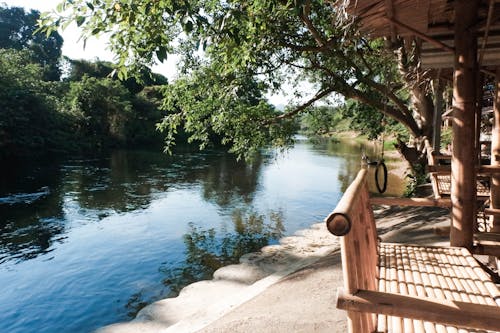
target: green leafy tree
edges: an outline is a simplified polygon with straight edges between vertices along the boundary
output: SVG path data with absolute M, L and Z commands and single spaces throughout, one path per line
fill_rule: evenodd
M 55 31 L 48 34 L 33 34 L 38 27 L 37 22 L 40 16 L 40 12 L 33 10 L 26 12 L 23 8 L 15 7 L 5 7 L 0 5 L 0 48 L 11 48 L 19 50 L 30 50 L 32 59 L 43 67 L 43 76 L 44 80 L 55 81 L 59 80 L 60 76 L 59 62 L 61 57 L 61 50 L 63 43 L 62 37 Z
M 302 115 L 301 120 L 301 130 L 309 135 L 322 135 L 327 134 L 336 130 L 336 126 L 343 120 L 341 112 L 339 107 L 325 106 L 320 106 L 318 107 L 311 107 L 307 112 Z
M 161 86 L 149 86 L 144 88 L 141 92 L 135 95 L 131 101 L 133 111 L 125 127 L 127 142 L 128 146 L 136 146 L 161 147 L 163 140 L 162 134 L 156 130 L 156 124 L 160 122 L 164 116 L 164 114 L 161 108 L 163 96 Z
M 71 82 L 69 91 L 66 97 L 66 108 L 65 112 L 73 117 L 74 121 L 74 131 L 81 141 L 85 150 L 93 150 L 97 149 L 123 145 L 126 141 L 126 124 L 132 113 L 131 96 L 127 89 L 120 84 L 120 82 L 109 79 L 100 79 L 84 76 L 81 81 Z
M 44 72 L 40 65 L 32 62 L 32 54 L 28 51 L 20 51 L 12 49 L 0 49 L 0 103 L 0 159 L 22 156 L 36 155 L 43 152 L 50 153 L 55 153 L 62 149 L 70 136 L 68 119 L 57 112 L 58 103 L 55 97 L 59 90 L 55 83 L 43 81 Z
M 160 0 L 151 2 L 67 0 L 60 5 L 62 15 L 45 16 L 41 24 L 65 23 L 75 21 L 84 29 L 84 38 L 101 33 L 110 33 L 110 45 L 119 57 L 123 76 L 127 64 L 148 65 L 156 59 L 163 61 L 176 45 L 181 45 L 181 51 L 189 55 L 187 65 L 197 64 L 192 55 L 201 47 L 205 49 L 205 56 L 210 60 L 212 69 L 224 76 L 238 78 L 234 73 L 244 73 L 261 81 L 263 89 L 278 90 L 284 82 L 307 79 L 314 84 L 316 91 L 309 100 L 281 115 L 262 112 L 257 122 L 255 116 L 246 117 L 245 127 L 257 123 L 262 131 L 274 132 L 268 128 L 287 124 L 285 120 L 297 116 L 317 101 L 335 94 L 339 94 L 367 105 L 404 125 L 415 138 L 421 139 L 432 134 L 432 97 L 427 89 L 429 81 L 420 66 L 418 42 L 412 41 L 395 40 L 388 49 L 383 41 L 369 41 L 359 32 L 355 23 L 345 15 L 344 7 L 346 1 L 327 3 L 321 0 L 289 1 L 258 0 L 254 1 L 204 1 L 186 0 L 182 1 Z M 204 126 L 190 126 L 197 131 L 197 136 L 204 137 Z M 235 136 L 248 135 L 247 131 L 232 130 Z M 169 117 L 167 122 L 177 123 L 176 117 Z M 263 140 L 253 140 L 251 144 L 261 144 Z M 206 119 L 201 116 L 191 118 L 198 121 Z M 241 122 L 245 120 L 245 115 L 237 115 Z M 245 139 L 233 140 L 237 145 Z M 248 111 L 238 108 L 237 113 Z M 192 69 L 184 68 L 186 74 Z M 207 112 L 199 109 L 200 114 Z
M 278 113 L 273 106 L 268 103 L 262 94 L 262 83 L 244 73 L 238 74 L 223 75 L 212 67 L 205 66 L 179 79 L 173 84 L 165 88 L 165 98 L 163 108 L 169 112 L 158 127 L 166 133 L 167 149 L 172 146 L 180 129 L 188 134 L 188 143 L 197 142 L 203 148 L 210 144 L 214 135 L 218 138 L 223 145 L 230 145 L 230 151 L 248 157 L 255 153 L 257 148 L 270 144 L 280 147 L 290 144 L 290 134 L 294 132 L 293 121 L 283 122 L 278 126 L 274 124 L 264 124 L 265 119 L 275 117 Z
M 85 76 L 97 78 L 106 78 L 110 76 L 114 68 L 112 62 L 102 61 L 91 61 L 80 59 L 76 59 L 64 58 L 68 63 L 68 69 L 67 74 L 64 80 L 69 81 L 81 81 L 83 78 Z
M 68 74 L 65 80 L 70 81 L 81 81 L 85 75 L 96 78 L 111 78 L 116 79 L 115 73 L 117 66 L 111 62 L 103 61 L 91 61 L 80 59 L 81 60 L 70 59 L 66 59 L 69 63 L 69 69 Z M 133 94 L 139 93 L 141 91 L 147 86 L 162 85 L 168 84 L 168 79 L 164 76 L 157 73 L 153 73 L 148 67 L 143 67 L 132 77 L 127 78 L 126 80 L 122 80 L 122 84 Z

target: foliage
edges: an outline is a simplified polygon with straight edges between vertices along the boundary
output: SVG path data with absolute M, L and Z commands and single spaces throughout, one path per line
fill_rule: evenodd
M 162 91 L 162 87 L 156 86 L 150 86 L 145 88 L 131 99 L 133 112 L 130 114 L 127 122 L 125 128 L 126 137 L 128 146 L 138 146 L 161 147 L 163 140 L 162 134 L 156 130 L 156 124 L 162 120 L 163 116 L 163 112 L 161 109 L 162 100 L 163 96 Z
M 119 82 L 108 79 L 100 79 L 84 76 L 81 81 L 71 82 L 69 91 L 65 99 L 66 108 L 65 112 L 72 116 L 75 135 L 79 137 L 83 145 L 87 150 L 98 149 L 103 147 L 116 146 L 123 144 L 126 140 L 126 123 L 132 111 L 131 98 L 129 93 Z
M 84 76 L 96 78 L 106 78 L 110 76 L 113 71 L 113 64 L 109 62 L 103 61 L 90 61 L 81 59 L 81 60 L 72 59 L 66 58 L 67 62 L 69 63 L 69 67 L 68 72 L 64 78 L 64 80 L 69 81 L 78 81 L 82 80 Z
M 73 81 L 81 81 L 85 75 L 96 78 L 111 78 L 116 79 L 116 75 L 113 75 L 116 70 L 117 66 L 111 62 L 101 61 L 93 61 L 83 60 L 67 59 L 70 65 L 69 72 L 64 80 Z M 168 84 L 168 79 L 160 74 L 154 73 L 148 68 L 144 67 L 139 71 L 137 72 L 135 76 L 127 78 L 127 79 L 120 82 L 133 94 L 136 94 L 143 90 L 146 86 L 160 85 L 164 85 Z
M 199 7 L 196 2 L 163 0 L 159 1 L 131 1 L 71 0 L 65 1 L 58 5 L 57 10 L 69 14 L 68 18 L 61 18 L 56 22 L 64 28 L 73 21 L 84 30 L 83 35 L 84 40 L 93 35 L 106 34 L 109 38 L 112 48 L 117 51 L 119 68 L 118 75 L 119 79 L 125 79 L 127 72 L 124 66 L 140 68 L 146 65 L 151 65 L 154 57 L 162 61 L 166 59 L 167 55 L 172 49 L 171 44 L 176 38 L 180 32 L 179 26 L 184 27 L 187 31 L 191 31 L 195 24 L 207 24 L 203 17 L 195 14 Z M 43 15 L 40 22 L 43 26 L 50 21 L 50 16 Z M 54 31 L 50 27 L 47 32 Z
M 33 60 L 32 52 L 27 50 L 0 49 L 0 83 L 2 87 L 0 93 L 0 160 L 22 157 L 32 157 L 44 154 L 61 154 L 87 152 L 116 147 L 144 145 L 160 147 L 162 140 L 161 134 L 155 130 L 155 126 L 164 115 L 160 109 L 162 93 L 159 87 L 148 87 L 138 94 L 133 94 L 118 80 L 90 77 L 83 74 L 81 80 L 68 82 L 45 82 L 43 68 Z
M 343 120 L 342 115 L 338 107 L 324 106 L 320 106 L 318 107 L 312 107 L 305 113 L 301 116 L 301 131 L 308 135 L 324 135 L 336 130 L 339 123 Z
M 278 126 L 274 124 L 265 124 L 268 119 L 275 116 L 278 112 L 262 97 L 262 83 L 244 73 L 224 75 L 209 66 L 205 66 L 180 79 L 165 89 L 165 98 L 163 108 L 169 112 L 158 127 L 166 133 L 166 146 L 168 151 L 174 144 L 175 136 L 181 128 L 189 135 L 188 142 L 197 142 L 201 149 L 209 145 L 214 134 L 218 137 L 223 145 L 230 145 L 230 151 L 242 156 L 250 157 L 258 148 L 270 144 L 280 147 L 284 147 L 291 142 L 294 129 L 292 121 Z
M 377 138 L 383 131 L 385 127 L 385 116 L 374 108 L 369 105 L 357 102 L 358 101 L 348 101 L 342 111 L 343 116 L 351 120 L 351 128 L 358 131 L 362 132 L 367 135 L 368 140 L 373 140 Z
M 116 68 L 114 64 L 98 61 L 92 62 L 88 61 L 65 59 L 70 64 L 68 74 L 63 82 L 59 81 L 59 64 L 63 40 L 56 31 L 46 34 L 33 34 L 37 28 L 36 22 L 40 14 L 36 11 L 25 12 L 22 8 L 11 8 L 0 6 L 0 81 L 2 88 L 0 92 L 0 160 L 18 157 L 30 157 L 47 154 L 73 153 L 126 145 L 149 144 L 159 145 L 162 141 L 154 126 L 163 117 L 159 108 L 161 95 L 158 89 L 148 88 L 149 93 L 140 93 L 147 85 L 168 84 L 167 79 L 162 75 L 153 73 L 147 68 L 143 67 L 136 77 L 131 77 L 123 82 L 109 78 Z M 156 99 L 150 95 L 156 95 Z
M 127 68 L 140 67 L 166 58 L 168 53 L 177 52 L 185 55 L 183 73 L 188 76 L 179 80 L 176 88 L 180 93 L 188 86 L 195 88 L 194 76 L 203 79 L 202 68 L 223 78 L 224 86 L 210 80 L 218 90 L 208 88 L 209 92 L 198 94 L 196 98 L 208 98 L 207 102 L 197 101 L 193 93 L 191 100 L 196 106 L 188 106 L 188 98 L 178 101 L 178 106 L 173 106 L 168 93 L 166 105 L 173 108 L 161 125 L 169 133 L 174 133 L 181 123 L 190 131 L 192 140 L 200 140 L 205 147 L 209 131 L 226 132 L 225 141 L 234 145 L 232 151 L 255 150 L 260 145 L 270 142 L 284 144 L 282 128 L 291 126 L 288 120 L 304 112 L 317 101 L 336 94 L 370 106 L 371 110 L 379 112 L 403 124 L 414 137 L 429 136 L 432 126 L 432 100 L 429 96 L 417 53 L 418 44 L 398 39 L 389 50 L 381 40 L 369 41 L 359 33 L 355 24 L 347 18 L 339 1 L 333 5 L 320 0 L 292 1 L 279 2 L 268 0 L 246 1 L 206 1 L 186 0 L 180 1 L 162 0 L 145 2 L 85 0 L 65 0 L 59 7 L 59 12 L 45 15 L 41 21 L 47 31 L 75 22 L 84 29 L 83 37 L 102 34 L 109 34 L 111 47 L 119 57 L 119 76 L 125 77 Z M 256 82 L 262 92 L 279 90 L 287 80 L 293 83 L 306 78 L 314 85 L 316 92 L 305 102 L 282 114 L 268 112 L 265 105 L 253 105 L 248 109 L 241 104 L 230 110 L 226 106 L 233 105 L 234 97 L 228 98 L 230 89 L 241 85 L 242 72 Z M 195 55 L 202 48 L 206 61 L 201 61 Z M 167 133 L 167 143 L 171 144 L 172 136 Z
M 452 131 L 451 127 L 450 127 L 443 129 L 441 133 L 441 150 L 443 151 L 447 151 L 451 145 L 452 143 Z
M 70 134 L 67 130 L 68 121 L 66 117 L 56 112 L 58 105 L 53 93 L 57 90 L 53 83 L 43 82 L 44 72 L 39 64 L 31 62 L 32 58 L 31 52 L 5 49 L 0 49 L 0 101 L 0 159 L 16 156 L 25 156 L 43 151 L 50 153 L 59 150 L 59 143 L 64 142 Z
M 37 20 L 39 19 L 40 13 L 34 10 L 27 12 L 22 8 L 16 7 L 4 7 L 0 5 L 0 48 L 10 48 L 18 50 L 31 50 L 30 57 L 43 68 L 43 79 L 53 81 L 59 80 L 60 74 L 59 63 L 63 41 L 62 37 L 55 30 L 47 35 L 34 33 L 37 28 Z
M 408 181 L 407 186 L 403 195 L 403 196 L 408 197 L 414 197 L 419 186 L 425 183 L 427 183 L 427 175 L 425 169 L 425 168 L 420 165 L 415 165 L 413 166 L 412 167 L 412 173 L 407 175 Z
M 409 136 L 406 128 L 392 118 L 387 117 L 369 105 L 350 100 L 345 105 L 341 110 L 342 117 L 350 120 L 350 128 L 361 132 L 366 135 L 369 140 L 373 140 L 379 137 L 382 133 L 394 135 L 403 140 L 407 140 Z

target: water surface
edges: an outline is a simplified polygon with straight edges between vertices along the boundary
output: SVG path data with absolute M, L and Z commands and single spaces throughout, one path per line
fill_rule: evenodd
M 198 280 L 211 278 L 214 269 L 236 262 L 241 255 L 277 242 L 279 238 L 322 220 L 333 208 L 359 168 L 362 148 L 359 144 L 340 144 L 329 141 L 309 142 L 301 140 L 286 154 L 264 153 L 251 163 L 238 162 L 231 155 L 218 151 L 188 152 L 169 157 L 157 152 L 139 151 L 116 151 L 106 156 L 46 162 L 39 161 L 13 166 L 5 166 L 0 184 L 0 286 L 0 332 L 88 332 L 107 324 L 130 319 L 145 305 L 162 297 L 175 296 L 183 286 Z

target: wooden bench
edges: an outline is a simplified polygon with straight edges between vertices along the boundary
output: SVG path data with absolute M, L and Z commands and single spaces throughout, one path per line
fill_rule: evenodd
M 344 288 L 339 288 L 337 299 L 337 307 L 348 312 L 348 325 L 350 332 L 469 332 L 500 331 L 500 291 L 478 264 L 467 249 L 452 247 L 440 247 L 387 243 L 383 243 L 378 240 L 373 212 L 370 205 L 366 178 L 367 170 L 361 170 L 354 181 L 349 187 L 334 211 L 326 219 L 328 230 L 335 235 L 341 236 L 341 251 L 344 276 Z M 471 328 L 466 330 L 457 329 L 457 327 Z
M 435 198 L 438 199 L 444 197 L 449 197 L 451 194 L 451 164 L 441 165 L 441 161 L 447 161 L 451 160 L 451 156 L 442 154 L 433 150 L 428 140 L 425 141 L 428 165 L 428 172 Z M 489 189 L 490 176 L 478 174 L 477 179 L 477 198 L 480 200 L 487 200 L 490 195 L 490 187 Z

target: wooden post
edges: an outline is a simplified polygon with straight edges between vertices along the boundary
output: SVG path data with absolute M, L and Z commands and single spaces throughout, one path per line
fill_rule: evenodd
M 434 109 L 433 128 L 434 126 L 432 145 L 433 143 L 433 148 L 434 152 L 438 153 L 440 152 L 441 134 L 442 115 L 443 105 L 443 84 L 439 78 L 434 81 L 434 94 L 435 98 L 434 103 Z
M 496 71 L 494 105 L 494 121 L 492 130 L 491 147 L 491 165 L 495 165 L 500 166 L 500 67 L 497 67 Z M 496 209 L 500 209 L 500 174 L 492 174 L 491 189 L 491 208 Z M 492 219 L 493 226 L 491 232 L 500 232 L 500 216 L 493 216 Z
M 481 145 L 480 140 L 481 128 L 482 106 L 483 97 L 484 93 L 484 83 L 485 77 L 484 73 L 478 72 L 478 81 L 476 87 L 476 102 L 477 100 L 476 107 L 476 131 L 475 135 L 476 155 L 477 160 L 475 164 L 480 165 L 481 163 Z
M 472 248 L 473 236 L 473 228 L 476 218 L 476 183 L 475 158 L 470 158 L 476 155 L 475 146 L 475 125 L 477 66 L 477 39 L 475 30 L 468 28 L 476 24 L 479 0 L 455 0 L 455 31 L 454 40 L 455 46 L 453 88 L 453 140 L 451 196 L 452 204 L 452 223 L 450 231 L 450 245 Z

